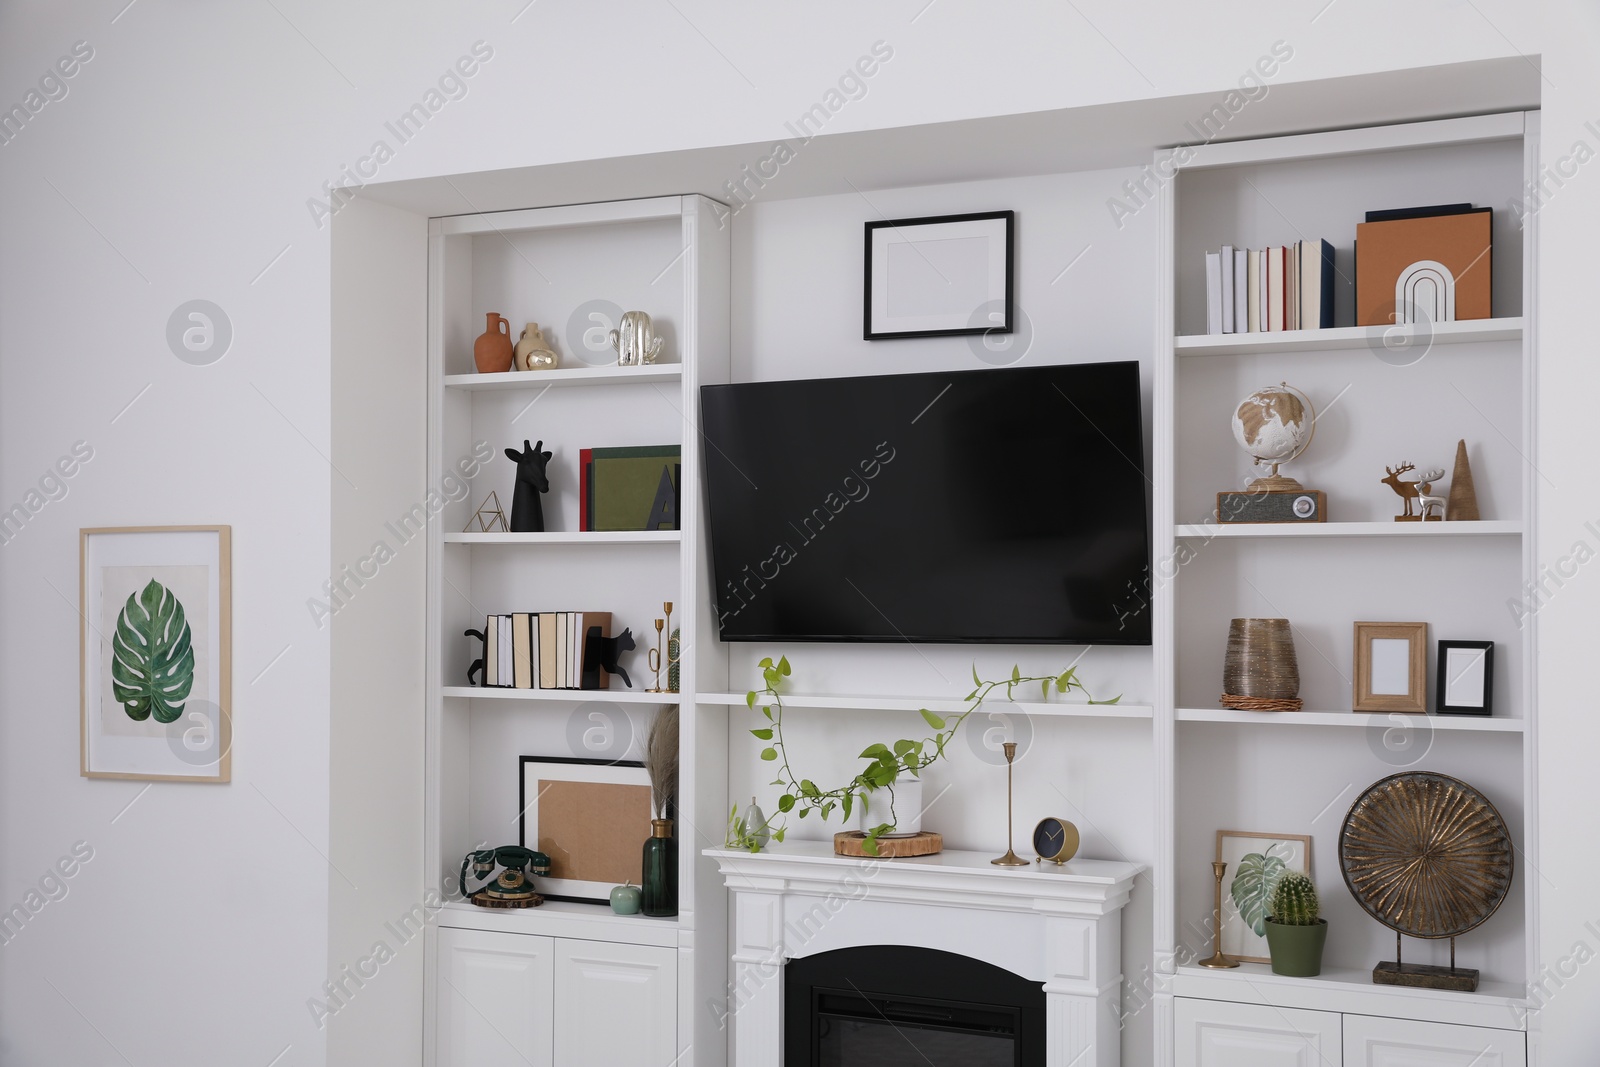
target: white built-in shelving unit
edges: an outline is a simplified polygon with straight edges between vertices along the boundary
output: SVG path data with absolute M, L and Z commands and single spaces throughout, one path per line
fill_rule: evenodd
M 1179 1031 L 1215 1005 L 1235 1023 L 1258 1010 L 1339 1030 L 1339 1019 L 1388 1017 L 1402 1025 L 1497 1028 L 1521 1043 L 1538 968 L 1535 629 L 1507 609 L 1534 575 L 1534 232 L 1503 210 L 1535 170 L 1538 115 L 1517 113 L 1223 143 L 1160 154 L 1159 247 L 1116 261 L 1160 268 L 1150 357 L 1154 648 L 1100 650 L 1085 677 L 1115 676 L 1130 703 L 991 702 L 984 711 L 1032 720 L 1040 743 L 1020 785 L 1031 806 L 1072 813 L 1093 794 L 1092 856 L 1144 864 L 1125 922 L 1122 965 L 1127 1032 L 1162 1067 L 1178 1064 Z M 648 1039 L 622 1058 L 723 1064 L 729 966 L 727 892 L 703 848 L 720 844 L 728 808 L 771 778 L 751 747 L 745 691 L 759 653 L 718 641 L 702 497 L 697 397 L 703 384 L 915 368 L 921 347 L 819 355 L 809 333 L 787 329 L 797 305 L 839 321 L 856 311 L 857 290 L 807 305 L 807 273 L 855 252 L 865 205 L 852 196 L 734 218 L 698 194 L 433 218 L 429 224 L 429 487 L 488 444 L 488 474 L 434 522 L 428 565 L 425 843 L 428 884 L 450 884 L 467 849 L 516 840 L 518 755 L 575 753 L 573 736 L 601 738 L 608 758 L 636 758 L 656 712 L 682 700 L 681 914 L 668 920 L 617 916 L 598 906 L 554 901 L 531 911 L 493 911 L 451 901 L 435 909 L 427 981 L 428 1062 L 449 1067 L 508 1044 L 533 1064 L 574 1054 L 571 1033 L 590 1031 L 602 1063 L 612 1040 Z M 1460 960 L 1484 974 L 1478 994 L 1373 987 L 1370 967 L 1393 953 L 1393 939 L 1345 893 L 1336 860 L 1339 821 L 1361 788 L 1407 766 L 1446 772 L 1484 789 L 1507 819 L 1519 854 L 1511 898 L 1490 921 L 1458 943 Z M 1204 250 L 1328 238 L 1336 247 L 1338 321 L 1351 321 L 1351 239 L 1364 210 L 1461 201 L 1496 207 L 1493 318 L 1416 329 L 1383 327 L 1204 336 Z M 1308 834 L 1331 933 L 1320 978 L 1280 978 L 1258 964 L 1216 973 L 1192 965 L 1210 951 L 1211 861 L 1219 828 Z M 965 650 L 807 646 L 800 650 L 789 721 L 812 760 L 868 727 L 893 731 L 919 708 L 960 713 L 960 682 L 942 696 L 913 696 L 966 674 Z M 476 642 L 461 636 L 491 612 L 607 609 L 639 639 L 633 688 L 594 692 L 485 690 L 465 685 Z M 1349 711 L 1353 621 L 1427 620 L 1430 637 L 1496 641 L 1494 717 L 1366 716 Z M 1240 397 L 1281 380 L 1305 390 L 1321 412 L 1313 447 L 1286 472 L 1328 495 L 1329 523 L 1248 527 L 1215 523 L 1215 493 L 1240 486 L 1250 473 L 1228 425 Z M 682 444 L 682 531 L 606 534 L 577 531 L 577 447 Z M 1228 620 L 1266 614 L 1294 622 L 1306 711 L 1278 715 L 1231 711 L 1217 704 Z M 1484 520 L 1471 523 L 1394 523 L 1399 501 L 1379 480 L 1387 463 L 1450 467 L 1458 437 L 1468 442 Z M 594 297 L 649 312 L 668 338 L 664 364 L 624 369 L 574 350 L 568 320 Z M 510 513 L 510 469 L 501 452 L 527 438 L 555 448 L 545 534 L 462 533 L 490 486 Z M 565 358 L 554 372 L 475 374 L 470 350 L 488 311 L 542 324 Z M 684 632 L 683 696 L 646 692 L 644 657 L 663 600 Z M 962 827 L 965 809 L 999 799 L 997 767 L 948 768 L 954 795 L 940 819 Z M 934 189 L 907 179 L 908 216 L 991 202 L 994 187 Z M 1100 182 L 1067 173 L 1045 185 L 1013 175 L 1004 195 L 1104 199 Z M 1081 244 L 1035 227 L 1023 254 L 1071 263 Z M 732 231 L 750 225 L 747 272 L 731 280 Z M 1035 201 L 1022 226 L 1049 225 L 1055 201 Z M 730 357 L 730 321 L 746 323 L 749 351 Z M 1436 962 L 1444 948 L 1408 940 L 1407 959 Z M 816 218 L 830 234 L 816 249 L 794 237 Z M 1059 270 L 1024 261 L 1022 288 Z M 1059 650 L 1022 648 L 1001 653 L 1049 662 Z M 1081 358 L 1129 358 L 1117 346 L 1094 345 Z M 987 846 L 988 816 L 964 847 Z M 1077 359 L 1072 347 L 1033 358 Z M 486 1006 L 507 1018 L 468 1018 Z M 516 1012 L 540 1004 L 534 1024 Z
M 1160 791 L 1155 921 L 1158 1064 L 1193 1063 L 1196 1022 L 1218 1001 L 1217 1026 L 1249 1026 L 1248 1005 L 1322 1013 L 1337 1033 L 1340 1014 L 1526 1030 L 1529 984 L 1536 972 L 1537 886 L 1534 630 L 1509 609 L 1533 575 L 1534 463 L 1534 231 L 1507 210 L 1536 171 L 1538 114 L 1513 113 L 1210 145 L 1157 155 L 1157 169 L 1176 168 L 1162 195 L 1161 301 L 1156 328 L 1154 420 L 1155 729 Z M 1484 791 L 1507 819 L 1518 854 L 1509 900 L 1489 921 L 1457 942 L 1458 960 L 1483 972 L 1478 994 L 1372 986 L 1371 965 L 1394 956 L 1394 934 L 1364 914 L 1344 887 L 1337 856 L 1339 827 L 1352 799 L 1371 782 L 1406 768 L 1459 776 Z M 1493 318 L 1420 327 L 1363 327 L 1242 335 L 1204 335 L 1204 252 L 1226 244 L 1255 248 L 1326 237 L 1336 248 L 1338 322 L 1352 322 L 1353 237 L 1365 210 L 1467 201 L 1494 208 Z M 1323 974 L 1313 980 L 1277 977 L 1261 964 L 1219 973 L 1192 965 L 1210 952 L 1215 836 L 1221 828 L 1311 835 L 1314 874 L 1330 924 Z M 1428 622 L 1430 702 L 1437 639 L 1487 639 L 1495 641 L 1494 717 L 1364 715 L 1351 712 L 1352 624 L 1360 619 Z M 1327 494 L 1329 523 L 1267 526 L 1216 524 L 1215 493 L 1241 487 L 1252 472 L 1227 422 L 1239 397 L 1282 380 L 1307 392 L 1320 414 L 1312 446 L 1284 472 Z M 1248 616 L 1287 617 L 1294 627 L 1305 712 L 1268 714 L 1223 710 L 1218 703 L 1228 620 Z M 1481 522 L 1394 523 L 1399 499 L 1381 482 L 1385 466 L 1407 461 L 1450 469 L 1458 438 L 1467 441 L 1483 515 Z M 1443 963 L 1446 945 L 1406 939 L 1407 961 Z
M 491 455 L 470 496 L 447 504 L 430 549 L 427 622 L 429 658 L 425 851 L 430 883 L 453 886 L 462 856 L 470 849 L 519 841 L 519 756 L 536 755 L 639 760 L 653 717 L 679 695 L 654 692 L 643 649 L 655 646 L 653 622 L 672 601 L 672 624 L 684 634 L 680 684 L 691 693 L 701 669 L 727 678 L 709 606 L 697 447 L 698 387 L 728 376 L 729 235 L 705 197 L 688 195 L 432 219 L 429 238 L 429 485 L 441 485 L 465 457 Z M 680 733 L 680 912 L 673 919 L 615 915 L 604 905 L 553 900 L 527 910 L 483 909 L 455 899 L 441 904 L 428 961 L 428 1055 L 441 1067 L 476 1060 L 476 1050 L 513 1048 L 531 1063 L 637 1061 L 720 1063 L 724 1041 L 703 1005 L 721 994 L 727 960 L 725 894 L 714 866 L 700 856 L 706 826 L 719 835 L 725 820 L 726 706 L 683 700 Z M 467 685 L 467 669 L 480 647 L 462 631 L 481 628 L 488 614 L 563 610 L 612 611 L 615 633 L 631 627 L 640 651 L 624 660 L 633 682 L 602 691 L 483 689 Z M 578 529 L 576 478 L 579 447 L 681 444 L 681 531 L 587 532 Z M 502 453 L 528 438 L 553 450 L 543 533 L 463 532 L 491 486 L 509 519 L 513 469 Z M 472 345 L 490 311 L 508 316 L 514 333 L 537 320 L 563 357 L 557 370 L 475 374 Z M 582 336 L 610 325 L 584 319 L 581 306 L 597 297 L 649 313 L 666 342 L 660 364 L 625 368 Z M 482 1012 L 504 1004 L 507 1018 L 484 1019 Z

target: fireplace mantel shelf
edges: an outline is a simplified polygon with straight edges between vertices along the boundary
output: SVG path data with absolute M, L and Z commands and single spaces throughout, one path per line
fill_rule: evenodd
M 1086 859 L 1009 868 L 995 866 L 989 853 L 949 851 L 926 857 L 883 860 L 836 856 L 829 842 L 792 841 L 758 853 L 708 848 L 703 855 L 717 863 L 732 895 L 735 921 L 732 994 L 735 1061 L 742 1067 L 778 1067 L 782 1059 L 782 976 L 784 961 L 849 947 L 882 944 L 917 946 L 969 956 L 1042 984 L 1046 998 L 1046 1063 L 1053 1067 L 1115 1067 L 1119 1060 L 1121 912 L 1143 867 L 1132 863 Z
M 932 856 L 886 860 L 836 856 L 829 842 L 798 841 L 770 847 L 761 853 L 723 849 L 707 849 L 704 854 L 715 859 L 731 889 L 776 892 L 830 891 L 846 872 L 854 872 L 860 881 L 870 885 L 874 899 L 933 904 L 943 903 L 994 910 L 1020 910 L 1095 915 L 1117 911 L 1127 902 L 1135 877 L 1144 869 L 1142 865 L 1108 860 L 1075 859 L 1063 865 L 1035 862 L 1026 867 L 1003 867 L 992 864 L 993 854 L 948 850 Z

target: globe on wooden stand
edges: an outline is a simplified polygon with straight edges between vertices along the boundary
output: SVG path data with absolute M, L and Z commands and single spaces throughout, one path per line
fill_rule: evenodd
M 1316 413 L 1308 397 L 1296 388 L 1280 383 L 1257 391 L 1242 399 L 1236 409 L 1232 422 L 1235 439 L 1257 467 L 1269 467 L 1269 473 L 1250 482 L 1247 487 L 1254 491 L 1302 492 L 1305 488 L 1296 479 L 1280 474 L 1280 467 L 1299 457 L 1311 443 L 1315 435 Z

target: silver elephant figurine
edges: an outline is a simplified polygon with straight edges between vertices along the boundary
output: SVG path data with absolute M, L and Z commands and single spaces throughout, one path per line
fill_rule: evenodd
M 610 342 L 618 354 L 618 364 L 624 366 L 636 366 L 655 363 L 664 342 L 655 332 L 649 315 L 640 311 L 629 311 L 623 314 L 619 328 L 609 331 Z

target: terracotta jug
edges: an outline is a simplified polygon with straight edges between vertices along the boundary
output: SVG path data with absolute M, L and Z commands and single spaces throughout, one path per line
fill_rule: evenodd
M 513 358 L 513 344 L 509 335 L 509 322 L 501 315 L 492 312 L 487 314 L 486 331 L 476 339 L 474 346 L 474 356 L 477 369 L 480 373 L 501 373 L 511 370 Z

